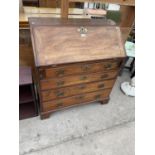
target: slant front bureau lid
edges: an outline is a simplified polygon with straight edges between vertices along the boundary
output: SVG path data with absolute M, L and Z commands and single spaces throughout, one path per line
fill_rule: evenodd
M 44 20 L 44 23 L 39 22 L 39 17 L 36 21 L 36 18 L 32 18 L 28 21 L 30 21 L 31 35 L 36 66 L 45 66 L 59 64 L 71 63 L 87 61 L 98 60 L 125 57 L 124 47 L 123 47 L 121 35 L 119 27 L 113 26 L 109 26 L 105 24 L 91 24 L 83 22 L 76 24 L 73 20 L 73 24 L 70 20 L 68 25 L 67 21 L 60 23 L 52 24 L 52 18 L 50 22 L 48 18 L 46 25 L 46 20 Z

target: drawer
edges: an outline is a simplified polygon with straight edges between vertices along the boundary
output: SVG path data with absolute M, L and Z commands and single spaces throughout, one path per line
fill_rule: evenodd
M 112 88 L 114 84 L 115 80 L 105 80 L 107 81 L 102 81 L 90 83 L 85 83 L 78 85 L 56 89 L 42 91 L 41 94 L 42 101 L 47 101 L 51 100 L 65 97 L 69 96 L 73 96 L 78 94 L 91 92 L 96 91 L 103 89 Z
M 46 80 L 40 80 L 40 86 L 41 90 L 45 90 L 57 88 L 73 85 L 79 84 L 82 83 L 91 82 L 100 81 L 106 79 L 111 79 L 116 77 L 117 75 L 117 71 L 112 71 L 114 72 L 98 73 L 91 74 L 75 75 L 62 78 L 58 78 Z
M 87 102 L 100 101 L 106 98 L 108 98 L 111 91 L 111 89 L 105 89 L 101 91 L 91 92 L 93 93 L 82 94 L 74 96 L 61 99 L 49 101 L 47 102 L 43 102 L 43 110 L 45 111 L 49 111 L 54 110 L 65 107 L 70 106 L 77 104 L 83 103 Z
M 108 70 L 111 70 L 119 68 L 120 64 L 120 60 L 112 60 L 114 61 L 109 61 L 93 63 L 85 63 L 65 65 L 61 67 L 55 67 L 43 68 L 39 69 L 39 73 L 40 79 L 46 79 L 50 78 L 61 77 L 71 75 L 78 74 L 89 73 L 94 72 L 92 73 L 99 72 L 104 72 Z

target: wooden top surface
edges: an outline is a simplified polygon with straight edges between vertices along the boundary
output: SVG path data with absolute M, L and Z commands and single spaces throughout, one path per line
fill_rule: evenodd
M 19 85 L 23 85 L 32 84 L 32 78 L 31 67 L 30 67 L 23 66 L 19 68 Z
M 108 26 L 103 22 L 99 20 L 99 22 L 92 22 L 84 20 L 77 22 L 77 20 L 65 20 L 60 20 L 56 22 L 52 23 L 52 19 L 44 19 L 40 20 L 31 18 L 30 21 L 31 34 L 34 54 L 36 66 L 44 66 L 60 64 L 80 62 L 107 59 L 125 57 L 124 47 L 122 43 L 120 29 L 115 26 Z M 81 37 L 80 33 L 78 31 L 79 26 L 85 26 L 88 31 L 85 37 Z

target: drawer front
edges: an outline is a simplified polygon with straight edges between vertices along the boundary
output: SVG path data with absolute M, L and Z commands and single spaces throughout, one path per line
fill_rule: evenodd
M 105 89 L 101 91 L 98 91 L 90 93 L 78 95 L 66 98 L 56 100 L 48 101 L 50 102 L 45 102 L 41 103 L 43 104 L 43 110 L 46 111 L 54 110 L 65 107 L 70 106 L 77 104 L 88 102 L 99 101 L 103 100 L 104 98 L 108 98 L 111 91 L 111 89 Z
M 51 100 L 65 97 L 69 96 L 73 96 L 78 94 L 91 92 L 96 91 L 103 89 L 112 88 L 114 84 L 115 80 L 108 80 L 106 81 L 102 81 L 90 83 L 85 83 L 78 85 L 68 87 L 64 88 L 55 89 L 42 91 L 41 93 L 42 99 L 42 101 L 47 101 Z
M 118 60 L 113 61 L 115 60 L 111 61 L 104 62 L 92 63 L 83 63 L 79 64 L 65 65 L 61 67 L 55 67 L 51 68 L 53 67 L 42 69 L 44 68 L 39 69 L 40 79 L 45 79 L 58 77 L 62 77 L 70 75 L 79 74 L 95 72 L 104 72 L 108 70 L 111 70 L 119 68 L 120 64 L 120 61 Z
M 70 76 L 62 78 L 58 78 L 46 80 L 40 80 L 40 86 L 41 90 L 45 90 L 57 88 L 73 85 L 83 83 L 89 82 L 100 81 L 106 79 L 111 79 L 116 77 L 117 75 L 117 71 L 113 71 L 113 72 L 102 73 L 88 74 L 78 75 Z

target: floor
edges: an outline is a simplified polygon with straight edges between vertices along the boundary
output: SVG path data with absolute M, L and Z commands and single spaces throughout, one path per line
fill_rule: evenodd
M 135 98 L 126 96 L 121 92 L 120 87 L 120 83 L 124 81 L 130 81 L 129 74 L 128 72 L 123 72 L 122 76 L 117 78 L 117 80 L 111 94 L 111 98 L 108 104 L 102 105 L 99 103 L 94 103 L 87 105 L 79 106 L 60 111 L 53 113 L 49 119 L 42 120 L 38 117 L 23 120 L 19 122 L 19 127 L 20 131 L 19 136 L 20 155 L 134 155 L 134 134 L 135 106 L 134 102 Z

